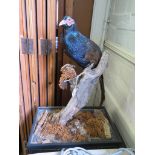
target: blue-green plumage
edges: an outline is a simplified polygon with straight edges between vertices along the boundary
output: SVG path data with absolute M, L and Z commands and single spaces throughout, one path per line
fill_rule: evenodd
M 73 59 L 79 64 L 83 67 L 87 67 L 90 63 L 94 63 L 95 66 L 98 62 L 101 56 L 101 51 L 99 47 L 92 41 L 88 38 L 82 34 L 77 30 L 76 24 L 75 24 L 73 19 L 67 16 L 65 16 L 63 20 L 63 26 L 65 30 L 64 38 L 64 42 L 66 46 L 68 55 Z M 67 20 L 72 20 L 73 20 L 72 22 L 73 24 L 69 26 L 67 25 Z M 68 21 L 69 22 L 71 21 Z
M 71 31 L 69 32 L 65 35 L 64 40 L 67 50 L 68 53 L 72 58 L 83 66 L 87 66 L 89 63 L 89 61 L 85 59 L 85 55 L 87 51 L 88 52 L 89 51 L 89 47 L 87 45 L 88 39 L 84 36 L 78 32 L 76 31 Z

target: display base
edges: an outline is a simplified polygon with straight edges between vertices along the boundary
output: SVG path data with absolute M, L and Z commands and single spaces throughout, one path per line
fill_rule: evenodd
M 111 148 L 116 148 L 123 147 L 125 146 L 123 141 L 116 127 L 110 118 L 104 107 L 100 108 L 92 107 L 88 107 L 81 109 L 81 112 L 91 116 L 89 117 L 94 117 L 94 121 L 96 119 L 94 116 L 89 115 L 91 114 L 93 114 L 97 112 L 102 112 L 104 117 L 108 120 L 110 129 L 111 137 L 106 137 L 104 133 L 100 135 L 99 135 L 97 130 L 101 131 L 98 129 L 96 129 L 96 134 L 93 136 L 97 138 L 93 138 L 92 134 L 95 132 L 90 129 L 89 135 L 91 135 L 81 139 L 76 139 L 73 133 L 71 139 L 64 139 L 60 137 L 57 138 L 57 141 L 52 141 L 52 142 L 45 140 L 47 141 L 35 141 L 36 133 L 36 129 L 38 125 L 38 121 L 41 116 L 41 114 L 45 112 L 46 110 L 48 113 L 52 113 L 54 111 L 58 111 L 62 109 L 64 107 L 38 107 L 36 115 L 34 119 L 33 124 L 30 135 L 27 147 L 29 153 L 34 153 L 56 151 L 60 150 L 63 148 L 75 147 L 77 146 L 82 147 L 88 149 L 92 149 Z M 71 120 L 72 124 L 74 121 L 75 120 Z M 75 117 L 73 119 L 77 117 L 75 115 Z M 61 133 L 64 134 L 66 133 Z

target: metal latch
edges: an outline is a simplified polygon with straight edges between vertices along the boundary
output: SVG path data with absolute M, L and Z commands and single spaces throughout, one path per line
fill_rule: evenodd
M 48 39 L 40 39 L 41 53 L 41 54 L 45 55 L 49 54 L 52 48 L 52 41 Z
M 22 50 L 21 48 L 23 54 L 32 54 L 33 52 L 33 39 L 25 38 L 21 38 L 21 46 Z

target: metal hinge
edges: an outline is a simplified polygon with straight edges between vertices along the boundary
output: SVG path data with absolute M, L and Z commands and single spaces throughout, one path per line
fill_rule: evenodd
M 40 39 L 40 40 L 41 54 L 45 55 L 49 54 L 52 48 L 52 41 L 48 39 Z
M 23 54 L 32 54 L 33 52 L 33 39 L 25 38 L 21 38 L 21 50 Z

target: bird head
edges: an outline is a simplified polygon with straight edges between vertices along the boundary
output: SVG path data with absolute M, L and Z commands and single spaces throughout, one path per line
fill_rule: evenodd
M 65 16 L 61 22 L 60 21 L 59 26 L 63 26 L 64 29 L 67 29 L 73 27 L 75 24 L 74 18 L 73 20 L 70 16 Z

